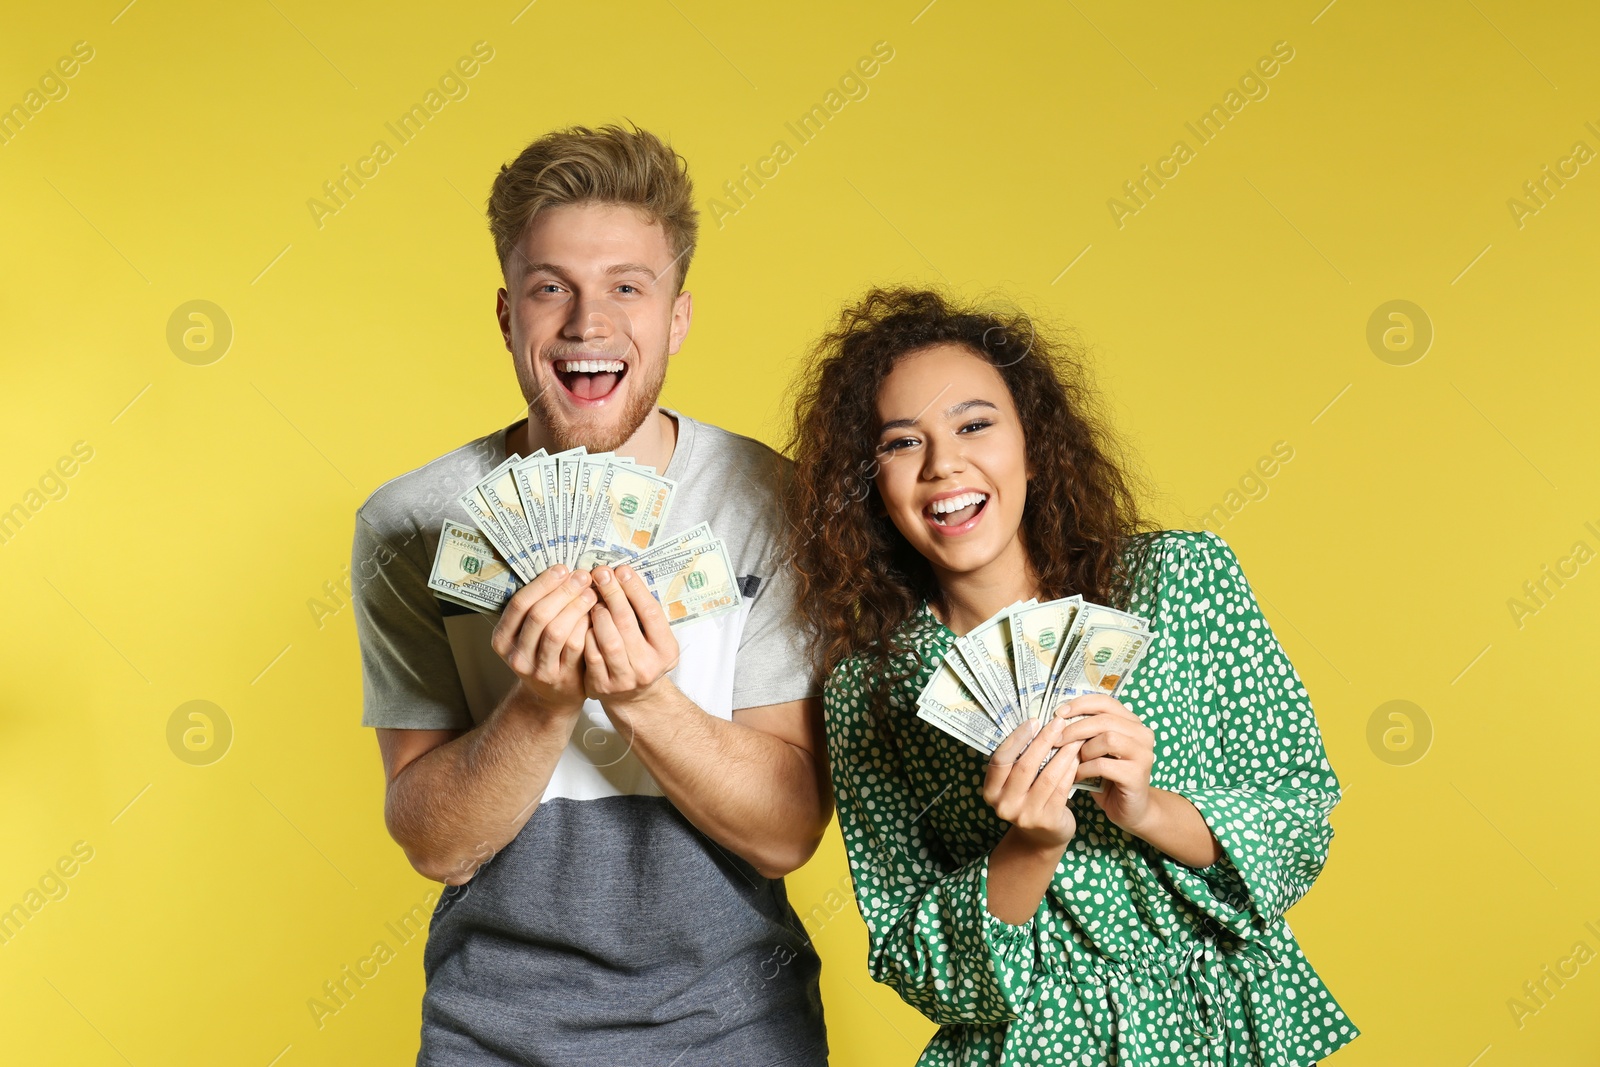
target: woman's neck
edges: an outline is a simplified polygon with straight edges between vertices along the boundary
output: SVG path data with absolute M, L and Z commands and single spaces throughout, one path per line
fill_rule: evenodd
M 955 634 L 962 635 L 1012 604 L 1038 595 L 1037 580 L 1019 538 L 991 562 L 973 571 L 961 573 L 935 571 L 941 594 L 941 621 Z

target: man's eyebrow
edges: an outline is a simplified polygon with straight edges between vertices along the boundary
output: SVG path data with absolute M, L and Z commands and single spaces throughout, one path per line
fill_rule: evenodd
M 974 398 L 953 405 L 945 410 L 944 414 L 946 418 L 952 418 L 977 408 L 987 408 L 993 410 L 999 410 L 996 404 L 986 400 Z M 913 428 L 916 424 L 916 419 L 903 418 L 887 421 L 880 426 L 880 434 L 893 429 Z
M 621 263 L 608 266 L 604 272 L 609 276 L 637 273 L 643 273 L 654 279 L 658 277 L 657 272 L 647 265 L 636 263 Z M 549 274 L 570 281 L 570 276 L 565 269 L 553 263 L 542 262 L 540 263 L 531 263 L 525 268 L 524 275 Z

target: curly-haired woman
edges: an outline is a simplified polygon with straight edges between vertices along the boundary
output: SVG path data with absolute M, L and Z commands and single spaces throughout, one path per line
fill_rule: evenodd
M 1132 486 L 1095 416 L 1077 350 L 1036 334 L 1027 317 L 960 306 L 930 291 L 869 291 L 819 343 L 803 382 L 791 450 L 797 462 L 789 499 L 802 608 L 824 660 L 827 737 L 838 811 L 859 905 L 869 930 L 871 973 L 941 1026 L 921 1064 L 1310 1065 L 1358 1034 L 1302 953 L 1282 916 L 1309 888 L 1325 861 L 1339 790 L 1303 685 L 1261 613 L 1231 549 L 1214 534 L 1150 530 L 1138 519 Z M 1018 600 L 1074 595 L 1148 617 L 1155 640 L 1120 696 L 1079 696 L 1040 725 L 1021 727 L 988 757 L 916 717 L 916 697 L 957 637 Z M 1104 791 L 1072 793 L 1072 783 L 1097 775 Z

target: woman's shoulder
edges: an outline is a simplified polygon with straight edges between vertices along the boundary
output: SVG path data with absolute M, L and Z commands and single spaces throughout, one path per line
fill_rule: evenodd
M 1168 583 L 1175 579 L 1220 571 L 1238 573 L 1239 563 L 1233 550 L 1224 539 L 1211 531 L 1168 529 L 1139 534 L 1131 538 L 1124 550 L 1124 560 L 1136 586 L 1145 585 L 1153 581 Z
M 925 603 L 880 642 L 845 657 L 830 671 L 825 684 L 825 692 L 858 693 L 868 688 L 870 684 L 886 676 L 891 679 L 901 675 L 914 675 L 932 647 L 937 644 L 942 629 Z M 893 650 L 885 654 L 884 645 Z

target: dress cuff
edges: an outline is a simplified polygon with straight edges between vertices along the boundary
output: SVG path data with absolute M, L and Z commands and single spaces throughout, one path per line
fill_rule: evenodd
M 983 936 L 993 952 L 1002 957 L 1009 958 L 1021 950 L 1025 950 L 1031 955 L 1036 919 L 1031 915 L 1023 924 L 1010 923 L 994 915 L 988 908 L 988 888 L 989 858 L 985 855 L 978 867 L 977 892 L 976 906 L 980 911 Z

